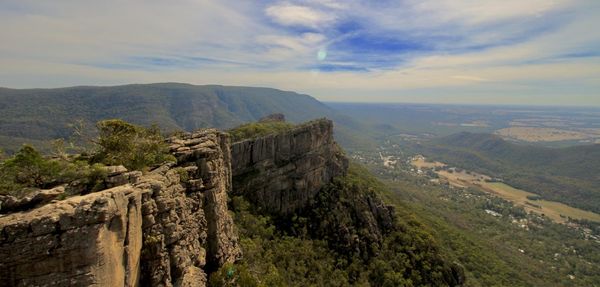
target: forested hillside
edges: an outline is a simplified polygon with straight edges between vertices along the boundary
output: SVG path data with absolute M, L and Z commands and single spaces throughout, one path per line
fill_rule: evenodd
M 283 113 L 290 122 L 299 122 L 326 116 L 336 121 L 338 139 L 345 144 L 368 144 L 368 140 L 350 132 L 361 124 L 339 114 L 310 96 L 268 88 L 210 86 L 199 86 L 175 83 L 162 83 L 158 84 L 129 85 L 108 87 L 74 87 L 54 89 L 12 89 L 0 88 L 0 147 L 9 153 L 16 151 L 24 142 L 43 147 L 48 141 L 57 138 L 69 138 L 73 132 L 73 124 L 81 123 L 90 127 L 99 120 L 118 118 L 146 127 L 156 123 L 162 130 L 169 132 L 181 130 L 189 131 L 204 127 L 229 128 L 245 122 L 254 121 L 266 115 L 274 113 Z

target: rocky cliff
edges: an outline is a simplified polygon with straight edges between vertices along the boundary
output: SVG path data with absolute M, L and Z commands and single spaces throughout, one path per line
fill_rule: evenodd
M 348 161 L 333 139 L 333 123 L 323 118 L 276 133 L 231 144 L 229 135 L 213 130 L 205 130 L 168 139 L 170 150 L 177 160 L 146 172 L 128 171 L 122 167 L 111 167 L 105 185 L 112 188 L 59 201 L 53 200 L 55 191 L 42 191 L 31 198 L 10 201 L 11 213 L 0 216 L 0 286 L 205 286 L 209 274 L 226 264 L 235 262 L 242 257 L 236 228 L 228 209 L 228 194 L 241 195 L 253 204 L 257 211 L 270 214 L 279 224 L 282 234 L 307 236 L 326 241 L 337 257 L 358 258 L 366 265 L 382 251 L 392 232 L 403 232 L 397 225 L 394 209 L 384 203 L 368 184 L 357 184 L 348 179 Z M 290 224 L 293 217 L 306 218 L 305 225 Z M 440 258 L 434 263 L 451 271 Z M 306 234 L 297 234 L 293 226 L 305 230 Z M 447 282 L 462 282 L 451 277 Z
M 289 214 L 308 205 L 312 201 L 323 186 L 331 182 L 334 177 L 344 175 L 348 166 L 348 161 L 343 155 L 341 150 L 334 141 L 333 134 L 333 125 L 330 120 L 322 119 L 309 122 L 295 127 L 288 131 L 233 143 L 231 150 L 234 193 L 243 195 L 249 200 L 260 208 L 270 213 L 283 214 Z
M 243 242 L 253 242 L 265 235 L 248 233 L 257 221 L 264 220 L 272 222 L 281 238 L 273 240 L 272 235 L 261 238 L 258 242 L 285 242 L 287 237 L 321 241 L 327 244 L 327 250 L 333 252 L 337 268 L 349 273 L 347 284 L 361 285 L 359 277 L 366 276 L 371 286 L 459 286 L 464 283 L 463 268 L 448 262 L 441 256 L 432 240 L 419 238 L 420 234 L 411 234 L 415 229 L 408 228 L 405 219 L 398 219 L 395 208 L 386 204 L 377 190 L 382 191 L 383 187 L 366 170 L 356 166 L 349 167 L 348 160 L 334 141 L 332 122 L 324 119 L 314 121 L 266 136 L 252 137 L 232 144 L 233 193 L 251 203 L 251 213 L 261 219 L 250 220 L 251 224 L 244 226 L 241 219 Z M 250 252 L 247 257 L 254 265 L 261 265 L 263 259 Z M 278 253 L 277 249 L 262 253 L 266 258 Z M 267 117 L 264 122 L 281 121 L 280 117 Z M 280 258 L 270 263 L 277 265 L 289 259 Z M 294 254 L 305 259 L 306 253 L 289 251 Z M 248 219 L 247 215 L 236 214 L 237 218 Z M 320 284 L 344 286 L 338 282 Z M 258 135 L 262 126 L 257 126 Z M 357 266 L 364 270 L 356 271 Z M 300 277 L 310 276 L 306 273 Z
M 344 174 L 347 168 L 347 161 L 333 140 L 333 124 L 327 120 L 317 120 L 294 128 L 289 131 L 231 145 L 228 136 L 215 130 L 206 130 L 169 139 L 170 149 L 178 162 L 164 165 L 144 174 L 138 171 L 128 172 L 122 168 L 112 168 L 106 184 L 113 188 L 60 201 L 53 201 L 42 206 L 33 198 L 11 204 L 16 212 L 0 217 L 0 286 L 56 285 L 151 286 L 202 286 L 206 281 L 206 274 L 228 262 L 235 262 L 241 255 L 233 222 L 227 208 L 228 192 L 232 191 L 232 176 L 236 180 L 235 193 L 246 193 L 259 206 L 274 212 L 287 213 L 307 205 L 321 189 L 335 177 Z
M 290 217 L 299 216 L 305 217 L 309 223 L 307 229 L 316 239 L 329 238 L 329 246 L 345 254 L 360 254 L 364 259 L 374 254 L 373 247 L 381 245 L 384 235 L 394 228 L 394 209 L 384 204 L 378 196 L 365 190 L 357 190 L 348 191 L 340 183 L 334 183 L 333 178 L 345 176 L 348 169 L 348 160 L 334 141 L 332 121 L 321 119 L 302 124 L 287 131 L 233 143 L 232 150 L 233 193 L 244 197 L 258 208 L 258 212 L 273 215 L 284 229 L 290 225 Z
M 138 177 L 124 173 L 113 178 L 120 178 L 124 184 L 110 189 L 47 204 L 41 207 L 0 217 L 0 286 L 86 286 L 90 285 L 113 286 L 203 286 L 206 281 L 206 272 L 239 258 L 241 254 L 232 220 L 227 209 L 227 194 L 231 188 L 231 176 L 229 142 L 228 136 L 215 130 L 206 130 L 169 140 L 173 154 L 177 157 L 177 163 L 167 164 Z

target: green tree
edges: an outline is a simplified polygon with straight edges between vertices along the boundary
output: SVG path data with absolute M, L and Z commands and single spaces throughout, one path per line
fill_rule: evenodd
M 159 164 L 166 161 L 175 159 L 169 153 L 168 147 L 163 138 L 158 127 L 154 126 L 148 129 L 128 123 L 122 120 L 117 119 L 98 121 L 97 126 L 99 134 L 98 139 L 94 142 L 97 146 L 97 150 L 92 158 L 92 162 L 102 163 L 108 165 L 122 165 L 131 170 L 136 170 Z
M 90 165 L 84 161 L 70 161 L 64 158 L 52 159 L 44 157 L 42 154 L 30 145 L 24 145 L 15 155 L 0 163 L 0 193 L 13 195 L 19 197 L 27 194 L 27 188 L 50 188 L 60 184 L 68 183 L 80 178 L 80 185 L 87 190 L 92 190 L 99 188 L 98 184 L 102 183 L 106 176 L 106 172 L 101 165 Z
M 1 171 L 6 180 L 11 180 L 18 185 L 30 187 L 44 187 L 55 180 L 57 175 L 61 169 L 60 164 L 55 161 L 46 160 L 36 149 L 29 145 L 24 145 L 15 155 L 15 156 L 7 160 L 2 164 Z
M 278 121 L 274 122 L 262 122 L 250 123 L 242 125 L 228 131 L 230 134 L 234 142 L 252 138 L 258 137 L 291 129 L 295 126 L 291 123 L 285 122 L 281 122 Z

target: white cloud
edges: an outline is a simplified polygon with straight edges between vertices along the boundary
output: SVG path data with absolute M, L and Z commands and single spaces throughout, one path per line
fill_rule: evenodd
M 302 2 L 312 5 L 322 6 L 327 8 L 336 9 L 345 9 L 347 8 L 347 4 L 349 1 L 326 0 L 325 0 L 305 0 Z
M 307 6 L 303 6 L 286 3 L 281 3 L 269 7 L 264 11 L 268 16 L 272 18 L 275 22 L 285 26 L 300 26 L 312 28 L 319 28 L 334 21 L 336 16 L 334 16 Z
M 264 35 L 257 37 L 257 41 L 262 44 L 265 44 L 283 47 L 298 51 L 303 51 L 308 48 L 313 48 L 321 43 L 326 39 L 324 35 L 317 33 L 304 33 L 297 37 L 284 36 L 276 35 Z
M 487 82 L 491 80 L 484 78 L 475 76 L 465 75 L 454 75 L 456 76 L 452 76 L 451 78 L 459 80 L 469 81 L 476 82 Z
M 174 81 L 202 84 L 219 84 L 268 86 L 308 93 L 326 100 L 361 101 L 367 93 L 370 100 L 401 101 L 426 93 L 443 101 L 459 100 L 463 94 L 493 96 L 500 101 L 527 102 L 529 98 L 549 96 L 559 103 L 561 94 L 579 98 L 584 102 L 600 105 L 600 57 L 567 57 L 572 54 L 600 51 L 600 29 L 590 29 L 599 25 L 600 2 L 595 0 L 534 0 L 476 1 L 468 0 L 344 1 L 292 0 L 259 7 L 254 1 L 207 0 L 159 1 L 68 1 L 4 0 L 0 5 L 0 70 L 0 86 L 21 87 L 51 87 L 88 84 L 114 84 Z M 333 26 L 347 19 L 357 22 L 361 31 L 383 34 L 400 39 L 432 41 L 438 50 L 409 53 L 400 62 L 367 72 L 312 72 L 307 68 L 321 63 L 352 67 L 367 61 L 362 54 L 351 54 L 348 61 L 341 61 L 335 56 L 347 52 L 335 49 L 336 44 L 348 40 L 349 34 L 332 33 Z M 528 31 L 530 24 L 554 27 L 542 32 L 535 31 L 520 40 L 473 50 L 464 47 L 483 46 Z M 189 58 L 208 59 L 195 65 L 160 67 L 142 61 L 155 58 L 185 62 Z M 319 50 L 327 51 L 327 60 L 318 62 Z M 459 40 L 435 43 L 437 37 Z M 12 4 L 19 9 L 2 9 L 6 3 Z M 299 33 L 304 27 L 315 32 Z M 265 13 L 272 21 L 264 21 Z
M 415 0 L 410 2 L 415 12 L 437 22 L 459 21 L 473 25 L 511 19 L 516 19 L 526 17 L 538 17 L 550 12 L 566 7 L 569 4 L 574 2 L 570 0 L 529 0 L 525 1 L 519 0 L 505 0 L 501 1 L 493 0 L 481 0 L 477 1 L 469 0 Z

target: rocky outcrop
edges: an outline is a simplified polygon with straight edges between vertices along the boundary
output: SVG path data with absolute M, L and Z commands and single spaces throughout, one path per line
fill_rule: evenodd
M 233 262 L 240 257 L 241 251 L 238 245 L 233 221 L 228 212 L 228 193 L 232 190 L 230 145 L 229 136 L 224 133 L 213 131 L 213 133 L 204 133 L 188 134 L 171 140 L 171 148 L 179 164 L 179 170 L 184 169 L 186 178 L 186 194 L 191 195 L 195 193 L 203 198 L 201 207 L 207 220 L 208 252 L 207 263 L 211 269 L 220 266 L 227 262 Z
M 144 175 L 134 177 L 124 171 L 112 173 L 114 184 L 122 183 L 126 184 L 105 190 L 52 203 L 27 211 L 0 216 L 0 286 L 86 286 L 90 285 L 117 286 L 205 286 L 207 271 L 238 259 L 241 254 L 232 219 L 227 210 L 227 193 L 231 188 L 231 174 L 228 136 L 215 130 L 205 130 L 200 132 L 170 139 L 172 151 L 177 158 L 177 162 L 162 166 Z
M 383 203 L 376 193 L 364 187 L 333 179 L 346 174 L 349 163 L 333 139 L 333 126 L 331 121 L 323 119 L 310 122 L 279 133 L 231 144 L 228 135 L 214 130 L 204 130 L 167 139 L 176 162 L 163 165 L 148 172 L 128 171 L 123 167 L 108 167 L 108 176 L 103 184 L 109 189 L 59 200 L 57 196 L 65 189 L 39 191 L 23 202 L 11 202 L 14 212 L 0 216 L 0 286 L 205 286 L 210 273 L 225 264 L 237 261 L 242 255 L 232 218 L 227 207 L 228 193 L 241 194 L 263 212 L 274 214 L 282 221 L 299 215 L 310 220 L 305 223 L 310 236 L 325 240 L 338 254 L 357 254 L 366 261 L 377 253 L 386 235 L 396 228 L 395 211 Z M 272 116 L 267 121 L 280 120 L 281 116 Z
M 33 190 L 21 198 L 9 195 L 0 195 L 0 214 L 4 214 L 28 210 L 45 205 L 52 202 L 56 202 L 68 194 L 87 194 L 93 191 L 86 184 L 79 180 L 76 180 L 70 183 L 57 186 L 50 189 Z M 106 173 L 106 177 L 97 185 L 105 189 L 108 189 L 116 186 L 120 186 L 129 183 L 133 183 L 137 182 L 138 178 L 142 176 L 142 172 L 138 171 L 133 171 L 129 172 L 123 165 L 118 166 L 109 166 L 103 167 Z
M 280 222 L 288 222 L 290 216 L 301 216 L 308 219 L 307 229 L 315 239 L 328 238 L 329 246 L 343 254 L 352 255 L 358 253 L 365 259 L 374 254 L 376 247 L 382 244 L 384 235 L 395 228 L 395 212 L 393 207 L 386 205 L 375 193 L 352 186 L 347 186 L 341 182 L 333 182 L 333 178 L 346 175 L 349 163 L 333 139 L 333 124 L 330 120 L 322 119 L 309 122 L 287 131 L 234 143 L 232 149 L 233 193 L 242 195 L 256 206 L 260 208 L 259 212 L 268 213 L 276 216 Z M 267 119 L 277 118 L 272 116 Z
M 307 206 L 324 185 L 331 182 L 334 177 L 344 175 L 347 169 L 348 161 L 342 154 L 341 150 L 335 142 L 333 136 L 333 123 L 325 118 L 300 125 L 288 131 L 233 143 L 231 147 L 233 179 L 233 190 L 235 194 L 241 194 L 259 207 L 270 213 L 289 214 Z
M 77 285 L 81 286 L 97 284 L 109 286 L 134 285 L 139 275 L 139 258 L 142 244 L 141 191 L 128 185 L 84 196 L 73 197 L 55 204 L 49 204 L 25 213 L 16 213 L 0 218 L 0 223 L 2 227 L 0 253 L 0 286 L 36 286 L 51 285 L 60 286 Z
M 289 131 L 231 145 L 228 136 L 215 130 L 206 130 L 169 139 L 170 150 L 178 162 L 166 164 L 149 172 L 129 171 L 119 166 L 107 168 L 106 190 L 59 200 L 56 196 L 64 192 L 49 190 L 36 193 L 22 202 L 12 202 L 14 212 L 0 217 L 0 286 L 74 285 L 133 286 L 205 286 L 208 273 L 228 262 L 235 262 L 241 255 L 234 224 L 227 208 L 228 193 L 232 190 L 232 176 L 236 181 L 235 192 L 248 193 L 260 207 L 276 212 L 288 213 L 304 206 L 334 177 L 345 174 L 347 161 L 333 140 L 332 122 L 327 120 L 318 120 L 296 127 Z
M 8 213 L 25 210 L 31 209 L 37 206 L 41 206 L 51 202 L 57 198 L 65 192 L 65 185 L 61 185 L 51 189 L 41 190 L 37 190 L 32 192 L 24 197 L 18 198 L 14 196 L 8 195 L 0 195 L 0 213 Z

